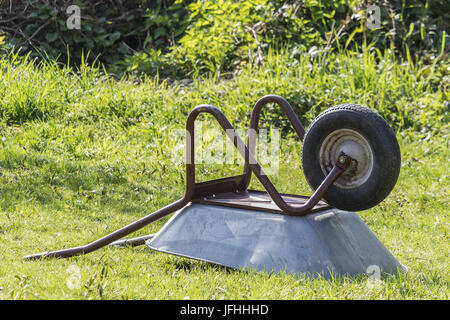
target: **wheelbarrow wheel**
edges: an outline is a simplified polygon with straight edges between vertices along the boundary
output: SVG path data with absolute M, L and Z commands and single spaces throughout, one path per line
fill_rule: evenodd
M 351 104 L 346 104 L 333 107 L 320 114 L 310 125 L 305 135 L 302 148 L 302 163 L 304 174 L 308 183 L 314 190 L 319 186 L 336 162 L 338 156 L 341 151 L 353 158 L 350 165 L 328 190 L 324 196 L 328 204 L 342 210 L 359 211 L 371 208 L 382 201 L 392 190 L 398 178 L 401 162 L 400 149 L 394 133 L 385 120 L 379 115 L 367 107 Z

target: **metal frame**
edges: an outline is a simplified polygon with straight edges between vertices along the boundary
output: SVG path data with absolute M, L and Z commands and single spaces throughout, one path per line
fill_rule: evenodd
M 86 245 L 72 248 L 29 255 L 23 258 L 31 260 L 51 257 L 64 258 L 89 253 L 107 245 L 142 245 L 154 235 L 151 235 L 118 241 L 120 239 L 182 208 L 191 202 L 199 202 L 207 204 L 222 205 L 257 210 L 261 209 L 272 212 L 295 216 L 301 216 L 319 210 L 330 208 L 326 203 L 320 201 L 328 189 L 345 170 L 349 166 L 351 158 L 342 152 L 335 165 L 311 197 L 281 194 L 279 193 L 253 155 L 255 147 L 255 137 L 249 133 L 248 145 L 245 145 L 223 113 L 215 107 L 210 105 L 199 105 L 192 110 L 188 116 L 186 126 L 187 135 L 186 158 L 186 190 L 183 198 L 97 240 Z M 195 121 L 201 113 L 207 113 L 213 116 L 225 131 L 245 161 L 243 174 L 237 176 L 197 183 L 195 182 L 194 125 Z M 252 112 L 250 124 L 250 129 L 257 130 L 260 115 L 263 107 L 269 103 L 277 103 L 287 116 L 298 136 L 303 141 L 305 131 L 289 103 L 282 97 L 275 95 L 267 95 L 257 101 Z M 259 193 L 274 202 L 275 206 L 268 200 L 259 201 L 259 205 L 248 205 L 249 201 L 239 201 L 238 197 L 247 192 Z M 247 190 L 252 174 L 256 176 L 267 192 Z M 229 197 L 223 201 L 218 200 L 218 195 L 228 195 Z

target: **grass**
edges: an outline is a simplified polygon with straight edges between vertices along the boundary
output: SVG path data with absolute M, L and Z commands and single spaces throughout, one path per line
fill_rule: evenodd
M 365 299 L 449 299 L 448 257 L 449 249 L 448 222 L 448 166 L 449 160 L 447 76 L 448 63 L 429 65 L 399 64 L 387 54 L 329 54 L 326 61 L 315 61 L 303 56 L 295 57 L 271 52 L 264 65 L 256 69 L 244 69 L 240 75 L 231 79 L 200 78 L 171 84 L 148 78 L 115 80 L 94 66 L 82 65 L 78 71 L 49 62 L 40 65 L 13 55 L 0 58 L 0 191 L 0 299 Z M 170 133 L 183 128 L 188 113 L 196 104 L 209 103 L 220 108 L 236 127 L 243 129 L 247 126 L 251 107 L 258 98 L 269 93 L 276 93 L 285 97 L 291 102 L 305 126 L 322 110 L 338 103 L 353 102 L 367 105 L 378 110 L 395 128 L 402 150 L 402 171 L 396 187 L 389 197 L 378 206 L 359 214 L 385 245 L 409 270 L 407 274 L 383 275 L 381 285 L 373 287 L 368 285 L 368 277 L 312 280 L 297 278 L 290 274 L 247 273 L 151 251 L 145 247 L 131 248 L 105 248 L 90 254 L 65 260 L 23 261 L 22 256 L 32 253 L 80 245 L 104 235 L 180 198 L 184 191 L 184 168 L 177 147 L 180 141 Z M 263 128 L 272 125 L 283 130 L 284 143 L 279 172 L 271 177 L 281 192 L 311 194 L 302 175 L 300 161 L 301 145 L 287 128 L 286 121 L 275 109 L 263 114 Z M 225 166 L 198 165 L 198 180 L 213 179 L 234 173 L 241 168 L 237 164 Z M 141 230 L 133 235 L 141 235 L 156 232 L 167 218 Z M 74 270 L 79 273 L 80 288 L 70 289 L 70 280 L 74 280 Z M 207 128 L 218 127 L 207 117 L 201 117 Z M 251 187 L 261 188 L 254 180 Z

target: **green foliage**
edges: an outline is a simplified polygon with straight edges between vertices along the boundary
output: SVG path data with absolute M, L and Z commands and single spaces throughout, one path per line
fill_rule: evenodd
M 172 0 L 144 1 L 140 0 L 125 1 L 121 0 L 107 1 L 77 1 L 59 0 L 49 1 L 24 0 L 15 2 L 10 9 L 9 3 L 4 2 L 0 4 L 0 14 L 5 21 L 0 20 L 0 28 L 9 33 L 8 42 L 9 47 L 20 48 L 24 52 L 31 51 L 33 57 L 43 55 L 53 59 L 58 58 L 65 62 L 70 59 L 72 63 L 79 64 L 83 54 L 90 52 L 91 60 L 97 57 L 102 62 L 106 64 L 112 64 L 122 59 L 126 55 L 145 47 L 165 48 L 173 44 L 184 30 L 184 21 L 183 17 L 185 13 L 183 3 L 190 1 Z M 68 29 L 67 22 L 69 15 L 65 11 L 69 5 L 78 5 L 80 9 L 81 23 L 80 29 Z
M 367 1 L 368 3 L 372 2 L 380 7 L 381 11 L 381 16 L 380 27 L 374 29 L 364 28 L 364 24 L 367 19 L 367 14 L 362 6 L 354 15 L 355 21 L 361 21 L 361 27 L 353 30 L 354 44 L 348 48 L 354 48 L 355 43 L 361 45 L 363 41 L 370 43 L 375 47 L 381 49 L 390 48 L 398 55 L 410 59 L 416 59 L 430 56 L 431 59 L 441 51 L 448 48 L 449 43 L 448 39 L 450 15 L 448 11 L 449 2 L 447 0 L 441 1 L 418 0 L 410 1 L 383 1 Z M 444 43 L 441 42 L 444 37 Z
M 136 73 L 146 73 L 157 70 L 164 75 L 182 75 L 211 73 L 216 74 L 233 70 L 238 72 L 245 64 L 258 65 L 263 61 L 269 47 L 294 47 L 298 50 L 305 50 L 315 45 L 324 45 L 326 41 L 324 34 L 333 19 L 342 20 L 356 1 L 351 2 L 343 0 L 323 3 L 315 1 L 274 1 L 262 0 L 240 1 L 221 0 L 217 1 L 205 1 L 197 0 L 187 7 L 189 14 L 186 31 L 174 47 L 172 45 L 170 52 L 163 56 L 158 52 L 151 51 L 146 54 L 139 53 L 125 61 L 133 67 L 126 71 L 136 70 Z M 152 57 L 158 56 L 157 60 Z
M 7 32 L 6 45 L 32 52 L 32 57 L 43 55 L 66 62 L 70 51 L 71 64 L 79 64 L 83 53 L 90 52 L 91 63 L 94 58 L 106 65 L 109 72 L 119 75 L 124 72 L 136 75 L 146 74 L 161 77 L 182 78 L 195 74 L 209 73 L 219 75 L 232 72 L 237 73 L 247 64 L 259 66 L 270 48 L 287 48 L 295 53 L 348 50 L 357 50 L 366 45 L 382 52 L 388 49 L 409 63 L 425 58 L 431 61 L 442 52 L 447 52 L 449 46 L 448 1 L 415 0 L 411 1 L 376 1 L 354 0 L 325 1 L 309 0 L 302 1 L 236 0 L 161 0 L 151 1 L 137 0 L 129 1 L 115 0 L 107 3 L 98 1 L 77 1 L 73 3 L 65 0 L 45 2 L 34 0 L 14 1 L 12 12 L 6 2 L 0 4 L 0 29 Z M 81 8 L 81 30 L 67 30 L 65 10 L 69 4 L 78 4 Z M 381 7 L 380 28 L 372 29 L 367 28 L 367 7 L 370 3 Z
M 167 53 L 153 50 L 138 53 L 125 59 L 125 69 L 134 73 L 158 74 L 172 77 L 189 75 L 193 73 L 202 74 L 209 73 L 219 75 L 225 72 L 239 72 L 246 63 L 256 67 L 264 60 L 269 48 L 288 48 L 293 52 L 298 53 L 326 51 L 330 52 L 338 50 L 349 49 L 358 51 L 362 46 L 370 46 L 373 50 L 388 51 L 411 62 L 421 58 L 434 59 L 439 53 L 448 50 L 448 24 L 440 13 L 446 7 L 445 2 L 438 1 L 431 3 L 427 1 L 402 2 L 388 1 L 377 3 L 381 10 L 380 28 L 370 30 L 367 26 L 367 2 L 363 1 L 269 1 L 265 0 L 235 1 L 226 0 L 214 1 L 202 1 L 198 0 L 187 7 L 189 17 L 186 23 L 188 26 L 178 41 Z
M 145 29 L 147 33 L 146 39 L 142 45 L 143 48 L 149 48 L 166 50 L 169 46 L 173 46 L 176 42 L 183 34 L 187 26 L 187 21 L 186 17 L 187 13 L 185 6 L 194 0 L 178 0 L 172 1 L 162 0 L 153 1 L 153 6 L 147 9 L 143 16 L 145 19 Z

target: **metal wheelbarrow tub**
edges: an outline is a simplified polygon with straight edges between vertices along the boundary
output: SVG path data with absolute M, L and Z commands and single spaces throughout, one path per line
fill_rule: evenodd
M 367 273 L 369 266 L 377 266 L 383 273 L 395 273 L 404 268 L 377 238 L 356 213 L 332 208 L 304 216 L 290 216 L 270 213 L 264 211 L 243 209 L 197 203 L 193 203 L 178 211 L 153 238 L 146 242 L 147 246 L 154 250 L 185 257 L 204 261 L 232 268 L 256 271 L 293 273 L 300 276 L 316 277 L 320 275 L 327 279 L 333 276 L 346 275 L 355 276 Z

